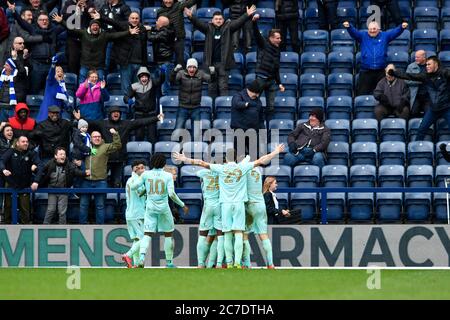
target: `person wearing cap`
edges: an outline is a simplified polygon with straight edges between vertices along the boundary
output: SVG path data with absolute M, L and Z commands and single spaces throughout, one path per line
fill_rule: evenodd
M 102 32 L 100 20 L 95 19 L 91 20 L 88 28 L 82 30 L 69 28 L 61 16 L 54 14 L 52 17 L 55 22 L 60 23 L 66 28 L 68 33 L 80 38 L 81 46 L 80 64 L 81 66 L 79 76 L 79 84 L 83 83 L 86 79 L 89 70 L 95 69 L 98 73 L 99 79 L 104 80 L 105 74 L 105 66 L 106 48 L 109 42 L 119 38 L 123 38 L 128 35 L 134 35 L 139 33 L 139 27 L 130 28 L 130 26 L 127 31 L 115 32 Z M 92 12 L 90 16 L 98 15 L 98 12 Z
M 175 84 L 179 84 L 180 88 L 179 93 L 179 107 L 177 111 L 177 116 L 175 129 L 184 129 L 187 118 L 192 120 L 192 124 L 196 121 L 201 121 L 201 113 L 200 109 L 202 90 L 202 82 L 211 82 L 212 76 L 199 69 L 197 60 L 193 58 L 187 59 L 186 69 L 182 71 L 181 65 L 177 65 L 174 69 L 171 75 L 171 81 Z M 193 125 L 191 127 L 193 130 Z
M 134 119 L 142 119 L 156 116 L 158 112 L 156 104 L 156 95 L 158 86 L 158 82 L 152 79 L 150 73 L 146 67 L 143 66 L 138 69 L 137 76 L 139 81 L 132 84 L 129 88 L 127 93 L 124 97 L 124 102 L 130 106 L 134 112 Z M 152 143 L 157 143 L 157 138 L 156 123 L 153 123 L 145 127 L 140 127 L 136 129 L 136 141 L 144 141 L 146 137 Z
M 121 150 L 109 156 L 108 167 L 111 171 L 110 177 L 110 186 L 118 188 L 122 186 L 122 174 L 124 163 L 127 158 L 126 145 L 129 140 L 130 131 L 135 130 L 141 127 L 144 127 L 161 120 L 165 117 L 162 113 L 156 116 L 141 119 L 129 120 L 121 120 L 121 109 L 117 106 L 113 106 L 108 109 L 109 116 L 107 120 L 92 121 L 88 121 L 90 128 L 101 131 L 103 138 L 106 143 L 113 143 L 113 135 L 110 133 L 110 129 L 114 128 L 119 133 L 122 144 Z M 73 112 L 75 119 L 79 120 L 81 117 L 79 110 Z
M 261 100 L 260 100 L 259 96 L 261 92 L 261 88 L 255 79 L 253 82 L 244 89 L 233 96 L 231 104 L 231 121 L 230 125 L 231 129 L 240 129 L 244 130 L 253 129 L 257 130 L 265 128 L 265 124 L 264 113 Z
M 325 153 L 330 142 L 331 136 L 331 130 L 323 124 L 324 120 L 324 116 L 323 109 L 319 108 L 313 108 L 310 113 L 308 122 L 300 123 L 288 137 L 288 142 L 289 150 L 284 159 L 284 164 L 293 167 L 299 164 L 304 163 L 315 165 L 321 168 L 326 164 L 326 160 Z
M 99 81 L 98 74 L 95 70 L 89 70 L 87 79 L 81 84 L 76 92 L 76 97 L 79 98 L 79 103 L 78 107 L 81 113 L 81 117 L 87 120 L 101 120 L 105 118 L 104 109 L 104 102 L 109 101 L 110 97 L 108 92 L 106 88 L 106 80 Z

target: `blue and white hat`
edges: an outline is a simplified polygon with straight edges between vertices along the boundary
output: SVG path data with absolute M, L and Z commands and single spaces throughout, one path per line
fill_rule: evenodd
M 17 67 L 16 66 L 12 58 L 8 58 L 5 62 L 14 70 L 12 71 L 16 70 Z

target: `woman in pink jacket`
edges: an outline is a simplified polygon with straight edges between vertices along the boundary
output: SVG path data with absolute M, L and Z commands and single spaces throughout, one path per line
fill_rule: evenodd
M 94 70 L 90 70 L 87 77 L 86 81 L 81 84 L 80 85 L 76 93 L 76 97 L 80 99 L 79 104 L 79 108 L 82 118 L 88 120 L 100 120 L 104 119 L 104 102 L 109 100 L 109 95 L 106 89 L 106 82 L 103 80 L 98 82 L 98 73 Z

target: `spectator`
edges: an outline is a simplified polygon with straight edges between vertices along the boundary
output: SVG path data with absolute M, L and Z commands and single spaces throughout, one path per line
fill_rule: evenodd
M 61 10 L 64 21 L 69 25 L 71 29 L 77 29 L 82 30 L 88 28 L 91 18 L 89 13 L 93 10 L 95 10 L 94 2 L 91 0 L 66 0 Z M 80 39 L 76 34 L 71 33 L 67 35 L 65 52 L 67 60 L 67 71 L 78 75 L 80 67 L 81 44 Z
M 276 178 L 272 176 L 265 177 L 265 180 L 263 186 L 263 194 L 265 202 L 268 219 L 268 224 L 281 224 L 279 223 L 288 224 L 300 224 L 300 215 L 301 211 L 297 210 L 281 209 L 275 193 L 277 189 L 277 182 Z
M 12 147 L 13 143 L 13 138 L 14 134 L 12 126 L 9 123 L 3 122 L 0 125 L 0 159 L 6 151 Z M 0 175 L 0 188 L 4 188 L 5 186 L 5 180 L 3 175 Z M 3 210 L 3 203 L 4 195 L 0 193 L 0 205 Z M 3 211 L 0 215 L 1 216 L 0 221 L 0 222 L 4 220 L 3 217 Z
M 238 20 L 242 15 L 246 13 L 246 9 L 257 2 L 253 0 L 229 0 L 225 1 L 224 5 L 229 7 L 230 20 Z M 246 21 L 242 28 L 244 39 L 244 48 L 246 52 L 251 51 L 252 33 L 252 25 L 250 21 Z M 240 29 L 232 33 L 232 45 L 235 52 L 239 49 L 239 44 L 241 29 Z
M 239 19 L 231 21 L 225 21 L 221 11 L 214 12 L 211 23 L 204 22 L 192 15 L 192 11 L 186 8 L 184 12 L 198 30 L 205 34 L 205 48 L 203 61 L 205 66 L 214 71 L 216 75 L 215 81 L 210 82 L 208 86 L 208 95 L 214 99 L 218 96 L 228 96 L 228 87 L 229 69 L 233 66 L 234 62 L 233 48 L 231 42 L 231 34 L 241 28 L 245 23 L 256 11 L 256 6 L 251 6 Z
M 176 224 L 180 224 L 184 223 L 184 221 L 180 215 L 179 211 L 179 207 L 169 196 L 169 206 L 173 217 Z M 173 175 L 174 186 L 177 187 L 177 171 L 176 167 L 166 165 L 163 170 Z
M 27 5 L 25 7 L 26 9 L 31 11 L 32 13 L 33 19 L 33 23 L 37 21 L 40 14 L 43 13 L 47 14 L 49 13 L 58 5 L 59 1 L 57 0 L 53 0 L 45 1 L 44 3 L 40 0 L 29 0 Z
M 268 41 L 265 40 L 260 33 L 256 22 L 259 18 L 259 14 L 253 17 L 253 28 L 254 34 L 258 48 L 258 53 L 255 74 L 256 72 L 256 80 L 258 81 L 258 85 L 264 90 L 266 98 L 266 119 L 268 123 L 271 120 L 275 111 L 274 105 L 275 97 L 277 89 L 282 92 L 286 91 L 284 87 L 281 83 L 279 71 L 280 61 L 280 51 L 281 35 L 279 30 L 275 29 L 271 30 L 269 33 Z
M 74 161 L 80 160 L 84 161 L 86 157 L 90 155 L 91 149 L 92 148 L 91 137 L 88 131 L 88 122 L 82 119 L 78 120 L 78 129 L 74 132 L 72 141 L 73 141 L 72 157 Z
M 48 75 L 46 81 L 46 85 L 44 94 L 44 98 L 40 106 L 39 112 L 36 118 L 37 122 L 41 122 L 47 119 L 48 115 L 48 108 L 51 106 L 58 106 L 59 108 L 68 110 L 67 106 L 70 102 L 70 101 L 65 84 L 64 77 L 64 71 L 61 66 L 57 66 L 58 60 L 58 56 L 54 56 L 52 59 L 52 64 L 49 70 Z
M 43 36 L 38 34 L 33 34 L 21 27 L 19 23 L 17 21 L 11 26 L 10 39 L 11 44 L 16 37 L 22 37 L 24 40 L 27 47 L 31 47 L 35 43 L 41 43 L 43 40 Z M 27 23 L 31 26 L 33 23 L 33 16 L 31 10 L 25 8 L 20 11 L 20 16 L 23 21 Z
M 197 0 L 187 0 L 183 1 L 167 0 L 163 0 L 160 8 L 157 13 L 157 17 L 166 16 L 169 20 L 171 25 L 175 31 L 176 38 L 174 44 L 175 58 L 176 64 L 184 65 L 184 58 L 185 38 L 186 36 L 184 24 L 184 19 L 183 12 L 184 8 L 190 8 L 196 4 Z
M 319 21 L 320 21 L 319 29 L 324 30 L 330 31 L 338 28 L 338 19 L 336 14 L 339 0 L 316 0 L 317 4 Z
M 164 16 L 160 16 L 157 20 L 155 26 L 148 27 L 148 40 L 152 43 L 154 64 L 157 64 L 156 78 L 161 78 L 161 91 L 162 95 L 168 95 L 170 87 L 169 78 L 170 78 L 170 74 L 173 68 L 172 60 L 174 52 L 175 31 L 169 27 L 169 19 Z
M 404 80 L 395 78 L 396 77 L 388 75 L 388 70 L 393 69 L 395 65 L 389 64 L 386 68 L 386 77 L 379 81 L 374 92 L 374 98 L 380 102 L 375 108 L 375 115 L 377 120 L 380 121 L 388 116 L 393 115 L 396 117 L 408 120 L 409 114 L 409 110 L 410 92 Z
M 300 163 L 305 162 L 322 168 L 326 163 L 325 153 L 330 142 L 330 129 L 323 124 L 324 119 L 323 110 L 320 108 L 314 108 L 310 113 L 308 121 L 300 124 L 296 127 L 294 131 L 289 134 L 288 139 L 289 152 L 286 155 L 284 159 L 284 164 L 294 167 Z
M 180 84 L 179 99 L 179 107 L 177 112 L 176 129 L 181 129 L 185 127 L 186 120 L 190 118 L 192 122 L 192 130 L 193 128 L 194 121 L 201 121 L 201 112 L 200 108 L 202 91 L 202 83 L 211 81 L 212 77 L 201 70 L 198 70 L 198 63 L 196 59 L 190 58 L 187 62 L 187 66 L 186 70 L 180 70 L 182 65 L 178 65 L 173 71 L 171 76 L 172 82 Z
M 18 102 L 26 102 L 26 96 L 29 90 L 29 78 L 31 67 L 29 60 L 30 56 L 27 49 L 25 49 L 24 42 L 23 38 L 19 37 L 15 37 L 13 41 L 12 46 L 10 53 L 7 57 L 12 59 L 16 65 L 19 72 L 18 73 L 14 80 L 14 84 L 16 96 Z
M 281 47 L 281 51 L 286 51 L 287 39 L 287 34 L 289 29 L 290 38 L 292 43 L 293 52 L 300 53 L 299 31 L 298 33 L 299 21 L 299 8 L 297 0 L 278 0 L 275 2 L 276 24 L 278 29 L 279 29 L 282 36 Z
M 120 133 L 120 141 L 123 141 L 122 147 L 119 152 L 112 154 L 109 158 L 108 168 L 111 172 L 110 177 L 111 181 L 110 186 L 119 188 L 121 185 L 123 167 L 127 156 L 126 151 L 126 144 L 129 140 L 130 131 L 142 127 L 149 125 L 163 119 L 163 114 L 161 114 L 156 117 L 151 117 L 133 120 L 122 120 L 120 107 L 114 106 L 108 109 L 109 116 L 108 120 L 92 121 L 88 121 L 90 127 L 96 127 L 102 132 L 106 143 L 113 143 L 113 137 L 110 133 L 110 129 L 113 128 Z M 75 118 L 80 120 L 80 114 L 79 111 L 74 113 Z
M 0 76 L 0 121 L 6 121 L 9 115 L 12 110 L 12 106 L 15 106 L 17 103 L 17 98 L 15 89 L 15 85 L 16 79 L 19 79 L 19 71 L 22 75 L 26 72 L 23 66 L 19 65 L 20 69 L 18 69 L 13 59 L 9 57 L 5 63 Z M 24 94 L 22 91 L 20 94 Z
M 0 8 L 0 64 L 3 64 L 5 59 L 4 59 L 8 46 L 8 40 L 10 32 L 10 30 L 7 19 L 6 14 L 3 8 Z
M 61 118 L 61 109 L 57 106 L 50 106 L 48 109 L 48 116 L 47 120 L 40 122 L 32 133 L 31 136 L 34 141 L 36 141 L 39 146 L 39 151 L 40 159 L 45 163 L 49 161 L 54 155 L 54 150 L 58 147 L 62 147 L 67 150 L 69 150 L 70 144 L 70 138 L 72 134 L 72 129 L 73 125 L 72 122 Z
M 80 84 L 75 96 L 80 99 L 79 104 L 79 109 L 82 117 L 87 120 L 100 120 L 104 119 L 105 115 L 104 110 L 104 102 L 109 100 L 110 98 L 109 94 L 106 88 L 106 82 L 103 80 L 98 82 L 98 75 L 95 70 L 91 70 L 88 72 L 88 76 L 84 83 Z
M 385 17 L 384 22 L 385 28 L 388 28 L 389 25 L 386 12 L 387 10 L 389 13 L 390 21 L 394 23 L 396 25 L 400 25 L 403 21 L 402 17 L 401 16 L 401 11 L 398 2 L 398 0 L 371 0 L 370 3 L 372 5 L 377 5 L 382 11 L 383 16 Z
M 231 129 L 243 129 L 241 130 L 255 129 L 258 133 L 259 129 L 264 129 L 264 114 L 261 99 L 260 101 L 259 95 L 261 91 L 261 88 L 256 80 L 255 80 L 245 89 L 233 96 L 231 106 Z
M 157 82 L 152 80 L 150 73 L 146 67 L 141 67 L 138 71 L 137 76 L 140 82 L 133 83 L 129 89 L 127 95 L 124 96 L 124 102 L 133 107 L 134 111 L 134 119 L 141 119 L 157 116 L 156 97 L 156 91 L 158 86 Z M 157 143 L 157 138 L 156 123 L 153 123 L 147 126 L 142 126 L 136 129 L 136 140 L 141 141 L 145 140 L 146 135 L 148 140 L 152 143 Z
M 0 160 L 0 168 L 6 181 L 5 186 L 7 188 L 12 188 L 17 190 L 32 187 L 35 182 L 33 173 L 37 171 L 39 164 L 39 159 L 36 152 L 29 148 L 28 138 L 24 136 L 20 136 L 16 141 L 13 148 L 8 149 L 2 156 Z M 18 196 L 18 208 L 20 213 L 18 221 L 23 224 L 29 224 L 31 210 L 29 193 L 20 193 Z M 11 198 L 11 194 L 6 194 L 5 199 L 4 211 L 5 217 L 5 223 L 10 224 L 12 219 Z
M 34 149 L 35 145 L 30 138 L 32 132 L 36 126 L 36 120 L 30 117 L 30 111 L 28 107 L 25 103 L 18 103 L 15 108 L 14 116 L 9 118 L 8 121 L 14 131 L 14 138 L 17 138 L 21 136 L 26 136 L 29 141 L 30 149 Z
M 105 22 L 109 25 L 112 25 L 116 31 L 125 31 L 129 28 L 139 27 L 139 33 L 125 38 L 114 41 L 112 49 L 112 58 L 117 64 L 118 62 L 121 78 L 121 86 L 123 95 L 126 95 L 131 84 L 137 80 L 136 74 L 141 65 L 147 65 L 147 31 L 143 24 L 140 23 L 139 13 L 133 11 L 129 16 L 127 22 L 120 22 L 104 17 L 100 19 L 101 22 Z
M 450 79 L 450 70 L 441 67 L 441 62 L 436 56 L 432 56 L 427 58 L 426 67 L 426 73 L 407 73 L 400 70 L 389 69 L 388 74 L 398 78 L 422 82 L 421 83 L 427 89 L 431 103 L 430 107 L 425 114 L 421 122 L 417 132 L 416 141 L 422 141 L 428 128 L 440 118 L 443 117 L 450 127 L 450 87 L 449 83 Z
M 105 143 L 99 131 L 92 131 L 92 145 L 91 154 L 86 159 L 86 168 L 91 175 L 83 180 L 82 188 L 107 188 L 107 164 L 109 156 L 119 151 L 122 145 L 120 137 L 118 132 L 111 127 L 110 132 L 113 138 L 113 143 Z M 96 213 L 96 224 L 104 224 L 105 214 L 105 194 L 94 194 Z M 87 224 L 90 198 L 91 198 L 91 194 L 82 194 L 80 198 L 80 215 L 79 220 L 80 224 Z
M 32 186 L 32 190 L 36 191 L 38 187 L 46 186 L 49 188 L 70 188 L 73 184 L 74 177 L 85 177 L 90 175 L 89 170 L 83 171 L 77 168 L 77 166 L 69 161 L 66 155 L 66 149 L 59 147 L 55 149 L 54 159 L 47 162 L 39 171 L 36 177 L 36 182 Z M 67 224 L 66 216 L 69 193 L 62 194 L 48 193 L 48 205 L 43 224 L 51 224 L 55 213 L 58 212 L 59 218 L 58 224 Z
M 105 75 L 105 67 L 106 47 L 108 42 L 116 39 L 123 38 L 129 34 L 133 35 L 139 33 L 139 27 L 131 28 L 127 31 L 106 33 L 101 31 L 99 20 L 94 19 L 90 21 L 89 27 L 83 30 L 71 29 L 67 30 L 68 34 L 71 34 L 80 38 L 81 46 L 80 64 L 81 66 L 79 76 L 79 82 L 80 84 L 84 82 L 87 76 L 88 70 L 95 69 L 100 79 L 104 81 Z M 54 20 L 59 23 L 61 23 L 64 27 L 69 28 L 61 16 L 54 15 Z
M 450 162 L 450 154 L 447 150 L 446 147 L 446 143 L 441 143 L 439 146 L 441 153 L 444 159 L 448 162 Z
M 347 22 L 342 23 L 348 31 L 351 37 L 361 44 L 361 65 L 359 75 L 359 79 L 357 91 L 357 95 L 372 95 L 377 83 L 384 77 L 386 62 L 388 44 L 402 34 L 403 30 L 407 28 L 408 24 L 405 22 L 396 28 L 385 32 L 381 32 L 378 23 L 374 21 L 368 25 L 368 31 L 359 31 L 352 26 Z
M 410 116 L 411 118 L 420 117 L 427 111 L 430 105 L 430 98 L 426 88 L 421 83 L 416 81 L 406 80 L 406 84 L 408 85 L 410 92 L 410 107 L 411 105 Z M 426 54 L 425 50 L 418 50 L 415 54 L 415 62 L 411 63 L 407 68 L 406 73 L 426 73 Z

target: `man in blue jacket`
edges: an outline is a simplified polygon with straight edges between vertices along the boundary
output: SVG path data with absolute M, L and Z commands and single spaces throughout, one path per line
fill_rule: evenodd
M 368 31 L 359 31 L 356 29 L 346 21 L 342 24 L 348 31 L 351 37 L 361 44 L 361 57 L 359 79 L 356 95 L 372 95 L 377 83 L 384 77 L 385 73 L 384 69 L 386 65 L 387 52 L 389 43 L 401 35 L 404 30 L 408 27 L 408 23 L 404 22 L 396 28 L 388 31 L 381 31 L 379 24 L 375 21 L 368 24 Z

